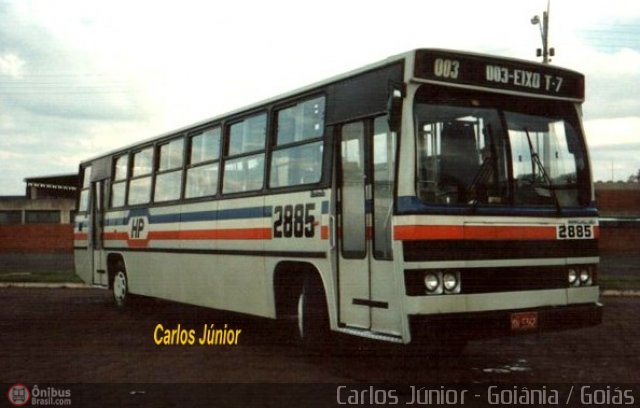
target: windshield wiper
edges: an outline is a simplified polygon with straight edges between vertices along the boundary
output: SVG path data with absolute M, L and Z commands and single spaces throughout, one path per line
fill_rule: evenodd
M 562 209 L 553 183 L 541 161 L 538 154 L 535 150 L 527 127 L 524 127 L 523 129 L 527 137 L 528 144 L 530 149 L 532 161 L 537 164 L 541 174 L 543 178 L 546 182 L 548 184 L 549 190 L 553 198 L 558 213 L 562 213 Z M 535 187 L 535 172 L 532 172 L 532 181 Z

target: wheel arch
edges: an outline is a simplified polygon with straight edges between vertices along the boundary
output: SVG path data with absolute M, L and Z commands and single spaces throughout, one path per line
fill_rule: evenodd
M 111 290 L 113 286 L 114 277 L 116 273 L 120 268 L 124 268 L 124 272 L 126 273 L 126 266 L 123 255 L 119 253 L 109 253 L 107 256 L 107 262 L 108 282 L 108 286 Z
M 276 318 L 279 319 L 289 315 L 293 315 L 297 313 L 297 302 L 306 278 L 316 278 L 322 287 L 323 294 L 328 306 L 329 302 L 327 298 L 327 287 L 322 275 L 317 267 L 311 263 L 307 262 L 293 261 L 280 261 L 274 269 L 273 278 L 273 285 L 275 306 Z

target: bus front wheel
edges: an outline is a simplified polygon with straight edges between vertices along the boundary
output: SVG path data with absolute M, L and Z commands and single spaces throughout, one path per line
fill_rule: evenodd
M 313 350 L 319 350 L 328 346 L 329 332 L 330 331 L 326 301 L 322 284 L 318 276 L 311 275 L 307 275 L 304 282 L 298 301 L 297 309 L 298 323 L 298 333 L 303 345 L 308 349 Z
M 129 296 L 128 289 L 128 285 L 127 276 L 124 270 L 120 269 L 115 273 L 112 286 L 113 296 L 116 306 L 122 308 L 127 304 Z

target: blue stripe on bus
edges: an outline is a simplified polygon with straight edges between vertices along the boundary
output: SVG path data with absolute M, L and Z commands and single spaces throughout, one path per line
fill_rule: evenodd
M 246 219 L 269 218 L 272 216 L 272 206 L 264 206 L 262 207 L 254 207 L 205 211 L 164 214 L 154 214 L 150 215 L 148 209 L 132 209 L 127 217 L 121 217 L 109 218 L 105 220 L 105 226 L 127 225 L 130 218 L 135 217 L 147 216 L 150 224 L 160 224 L 184 222 L 210 221 L 223 220 Z
M 273 213 L 273 206 L 260 206 L 258 207 L 253 207 L 204 211 L 163 214 L 149 214 L 149 208 L 138 208 L 130 210 L 128 216 L 108 218 L 105 219 L 105 226 L 117 226 L 128 225 L 130 218 L 146 216 L 151 224 L 159 224 L 187 222 L 246 219 L 271 218 Z M 324 200 L 321 204 L 321 214 L 329 214 L 329 202 Z

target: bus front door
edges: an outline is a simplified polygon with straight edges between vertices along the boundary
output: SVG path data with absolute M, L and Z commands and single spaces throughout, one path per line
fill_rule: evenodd
M 386 117 L 380 117 L 343 125 L 339 133 L 339 151 L 337 163 L 337 231 L 338 243 L 337 247 L 339 298 L 339 321 L 342 326 L 393 335 L 400 333 L 400 324 L 396 314 L 399 302 L 394 301 L 393 257 L 391 251 L 391 219 L 393 200 L 395 134 L 389 132 Z

